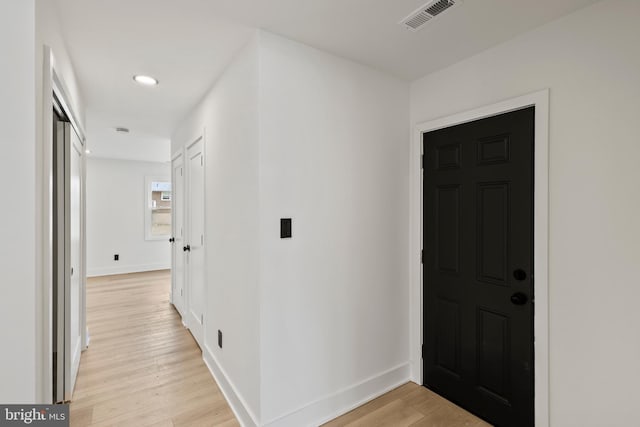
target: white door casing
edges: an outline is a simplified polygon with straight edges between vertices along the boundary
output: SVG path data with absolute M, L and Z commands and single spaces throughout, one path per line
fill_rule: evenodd
M 55 110 L 63 112 L 71 123 L 71 127 L 79 137 L 81 158 L 80 173 L 80 259 L 78 275 L 80 296 L 80 308 L 79 322 L 82 333 L 81 350 L 87 349 L 89 342 L 85 308 L 86 271 L 85 194 L 85 174 L 86 156 L 84 155 L 85 143 L 83 128 L 70 102 L 71 98 L 66 94 L 64 81 L 58 73 L 54 55 L 50 47 L 45 45 L 42 51 L 43 58 L 42 101 L 43 99 L 42 142 L 38 147 L 37 156 L 42 165 L 37 177 L 36 197 L 42 208 L 36 227 L 37 243 L 43 249 L 37 261 L 36 271 L 41 280 L 41 286 L 36 287 L 36 303 L 39 308 L 36 312 L 36 373 L 37 403 L 49 404 L 53 402 L 54 393 L 63 398 L 64 390 L 62 386 L 58 389 L 52 378 L 64 369 L 64 360 L 54 366 L 53 352 L 55 348 L 63 350 L 64 343 L 59 340 L 53 329 L 55 324 L 64 324 L 64 312 L 59 317 L 53 306 L 65 302 L 57 300 L 54 285 L 57 281 L 64 283 L 64 270 L 57 267 L 56 252 L 64 253 L 64 239 L 60 239 L 59 247 L 53 238 L 61 224 L 54 221 L 56 203 L 60 207 L 64 202 L 64 195 L 55 195 L 56 188 L 61 190 L 64 185 L 62 177 L 56 182 L 55 167 L 63 168 L 57 161 L 63 162 L 63 157 L 54 143 L 60 130 L 53 126 Z M 64 299 L 64 293 L 60 292 L 58 296 Z

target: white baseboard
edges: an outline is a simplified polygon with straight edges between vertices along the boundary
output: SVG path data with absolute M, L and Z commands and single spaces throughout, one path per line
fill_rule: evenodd
M 161 263 L 159 264 L 128 265 L 124 265 L 109 267 L 89 267 L 87 273 L 87 277 L 92 277 L 114 275 L 160 270 L 170 269 L 172 265 Z
M 359 383 L 305 405 L 287 414 L 283 415 L 263 424 L 264 427 L 285 427 L 318 426 L 350 411 L 409 381 L 410 375 L 410 365 L 406 363 L 369 378 Z
M 313 427 L 318 426 L 340 416 L 408 382 L 410 378 L 410 364 L 406 363 L 369 378 L 359 383 L 317 400 L 265 423 L 260 423 L 257 417 L 253 414 L 235 388 L 209 348 L 205 345 L 203 356 L 204 361 L 242 427 L 299 427 L 304 426 Z
M 259 421 L 255 415 L 250 410 L 226 374 L 224 370 L 219 364 L 210 349 L 205 344 L 203 351 L 203 358 L 208 368 L 218 385 L 235 415 L 242 427 L 259 427 Z

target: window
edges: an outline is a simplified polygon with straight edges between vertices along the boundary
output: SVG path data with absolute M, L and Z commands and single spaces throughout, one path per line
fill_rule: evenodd
M 145 190 L 146 194 L 145 201 L 145 236 L 146 240 L 160 240 L 169 238 L 171 234 L 171 183 L 168 178 L 158 177 L 146 177 L 145 182 Z

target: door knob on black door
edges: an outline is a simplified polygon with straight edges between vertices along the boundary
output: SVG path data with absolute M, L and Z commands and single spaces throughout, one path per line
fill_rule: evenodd
M 527 296 L 524 293 L 520 292 L 516 292 L 510 297 L 511 301 L 514 305 L 524 305 L 528 300 Z
M 183 251 L 190 251 L 191 247 L 190 249 L 190 245 L 187 245 L 183 247 Z
M 516 269 L 513 273 L 514 278 L 518 281 L 522 281 L 526 279 L 527 275 L 525 271 L 521 269 Z

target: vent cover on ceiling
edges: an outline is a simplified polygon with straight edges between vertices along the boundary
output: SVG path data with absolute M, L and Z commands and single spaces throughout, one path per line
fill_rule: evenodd
M 399 22 L 411 31 L 417 31 L 423 27 L 428 22 L 447 10 L 462 3 L 462 0 L 432 0 L 410 14 Z

